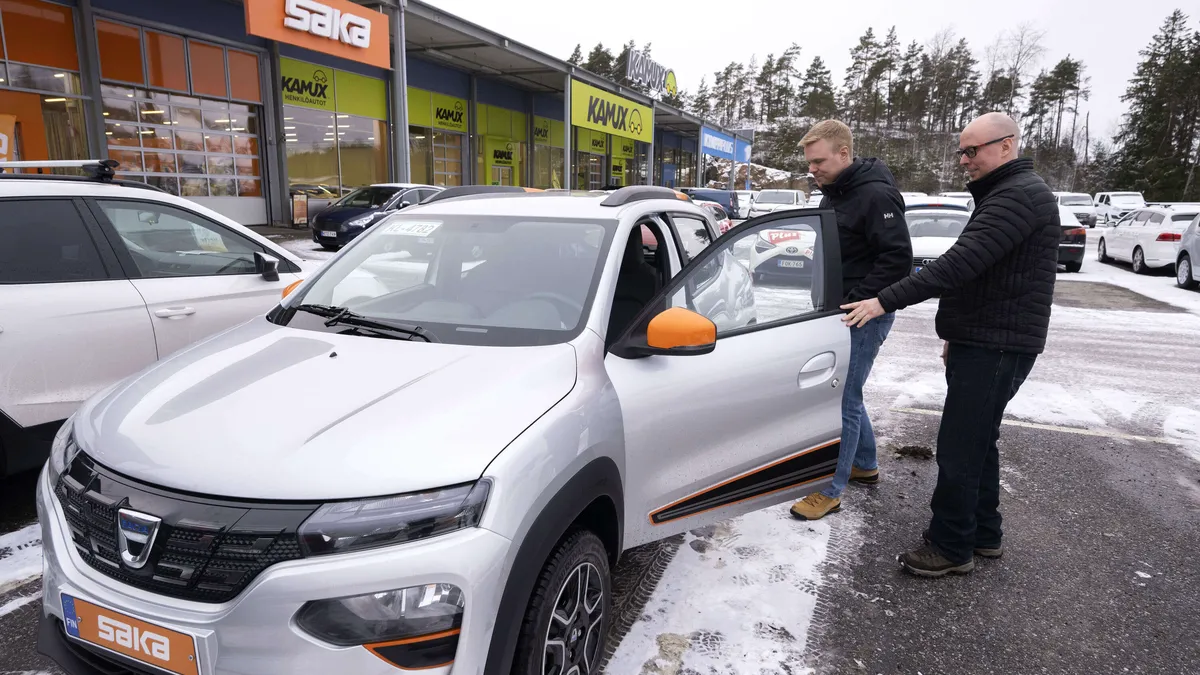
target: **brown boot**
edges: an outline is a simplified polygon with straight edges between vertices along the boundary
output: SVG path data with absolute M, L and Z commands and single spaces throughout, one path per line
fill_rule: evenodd
M 791 514 L 796 518 L 804 520 L 818 520 L 830 513 L 840 511 L 840 499 L 826 496 L 819 492 L 816 492 L 795 503 L 791 508 Z
M 879 482 L 880 478 L 880 471 L 877 469 L 867 470 L 852 466 L 852 470 L 849 481 L 865 484 L 875 484 Z

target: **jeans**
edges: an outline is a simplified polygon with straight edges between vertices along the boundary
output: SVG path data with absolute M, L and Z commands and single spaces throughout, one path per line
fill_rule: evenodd
M 887 313 L 869 322 L 863 327 L 851 327 L 851 346 L 848 369 L 842 395 L 842 433 L 838 463 L 832 484 L 822 492 L 828 497 L 839 498 L 846 488 L 853 466 L 866 470 L 877 469 L 876 441 L 863 399 L 863 388 L 880 348 L 894 324 L 895 313 Z
M 1007 352 L 951 343 L 949 350 L 946 372 L 948 388 L 937 440 L 938 481 L 931 502 L 932 518 L 929 530 L 929 539 L 935 549 L 952 562 L 960 564 L 970 560 L 976 547 L 988 548 L 999 547 L 1002 540 L 1002 519 L 998 510 L 1000 499 L 1000 474 L 997 442 L 1005 407 L 1016 394 L 1034 365 L 1036 355 Z

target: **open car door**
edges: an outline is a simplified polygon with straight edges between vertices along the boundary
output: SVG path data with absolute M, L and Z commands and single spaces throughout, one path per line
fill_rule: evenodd
M 730 230 L 692 260 L 637 317 L 623 336 L 614 341 L 604 363 L 622 409 L 626 452 L 626 545 L 638 545 L 823 489 L 831 479 L 837 462 L 841 424 L 841 394 L 849 357 L 849 329 L 842 324 L 840 255 L 835 217 L 831 210 L 788 210 L 752 219 Z

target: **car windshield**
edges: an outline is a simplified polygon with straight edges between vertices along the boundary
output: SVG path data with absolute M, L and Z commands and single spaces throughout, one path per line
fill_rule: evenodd
M 572 339 L 585 321 L 615 221 L 456 215 L 425 217 L 396 214 L 381 222 L 360 241 L 330 262 L 301 297 L 288 298 L 287 307 L 310 304 L 347 309 L 367 319 L 420 326 L 442 343 L 500 346 L 551 344 Z M 356 332 L 354 328 L 324 326 L 324 320 L 312 314 L 284 312 L 280 321 L 299 328 Z
M 368 208 L 380 208 L 400 191 L 397 187 L 372 186 L 355 190 L 337 202 L 336 206 Z
M 927 210 L 925 211 L 908 211 L 905 216 L 911 237 L 938 237 L 957 238 L 963 231 L 968 221 L 968 215 L 960 211 L 938 210 Z
M 1065 206 L 1092 206 L 1092 199 L 1084 195 L 1065 195 L 1060 197 L 1060 203 Z
M 1119 193 L 1111 195 L 1111 202 L 1126 205 L 1133 205 L 1144 206 L 1145 204 L 1144 200 L 1141 195 L 1134 193 Z
M 762 191 L 755 199 L 755 203 L 770 204 L 792 204 L 796 203 L 795 193 L 786 191 Z

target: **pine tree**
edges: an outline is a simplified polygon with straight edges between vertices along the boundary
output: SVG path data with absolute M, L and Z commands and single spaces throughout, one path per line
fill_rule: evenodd
M 877 99 L 886 102 L 885 120 L 887 130 L 892 128 L 894 115 L 893 98 L 893 91 L 901 57 L 899 49 L 899 41 L 895 26 L 892 26 L 888 33 L 882 46 L 878 65 L 882 75 L 880 82 L 879 95 Z
M 778 117 L 779 104 L 775 94 L 775 89 L 773 85 L 776 67 L 776 63 L 773 53 L 768 55 L 755 79 L 755 86 L 760 101 L 758 122 L 774 122 Z
M 815 121 L 836 117 L 837 113 L 836 96 L 831 74 L 821 58 L 817 56 L 813 60 L 804 75 L 799 97 L 799 114 Z
M 843 85 L 844 106 L 848 124 L 853 128 L 858 129 L 864 121 L 869 122 L 872 111 L 876 109 L 876 93 L 875 81 L 877 77 L 876 64 L 879 58 L 880 46 L 876 40 L 873 28 L 868 27 L 856 46 L 850 50 L 851 63 L 847 70 Z
M 581 44 L 577 43 L 571 55 L 567 60 L 569 64 L 579 66 L 582 62 L 583 56 L 582 58 Z
M 583 67 L 587 70 L 599 76 L 615 81 L 621 77 L 623 77 L 623 73 L 617 76 L 614 72 L 614 66 L 615 58 L 611 51 L 605 48 L 602 43 L 598 43 L 589 54 L 587 60 L 583 63 Z
M 691 106 L 689 110 L 691 113 L 703 119 L 708 119 L 712 117 L 713 104 L 712 103 L 712 94 L 706 80 L 703 76 L 696 92 L 691 101 Z

